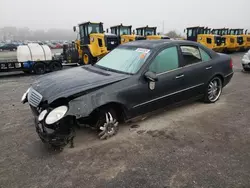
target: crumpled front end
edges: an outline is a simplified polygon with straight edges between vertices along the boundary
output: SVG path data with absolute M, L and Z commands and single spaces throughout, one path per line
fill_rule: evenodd
M 34 116 L 35 125 L 36 131 L 43 142 L 52 145 L 52 146 L 61 148 L 65 146 L 70 142 L 73 146 L 73 138 L 75 137 L 74 124 L 74 117 L 67 114 L 69 108 L 67 103 L 62 103 L 61 100 L 59 105 L 59 103 L 51 106 L 47 104 L 46 100 L 43 100 L 43 96 L 38 92 L 31 87 L 27 91 L 22 98 L 22 103 L 28 102 L 30 106 L 32 112 Z

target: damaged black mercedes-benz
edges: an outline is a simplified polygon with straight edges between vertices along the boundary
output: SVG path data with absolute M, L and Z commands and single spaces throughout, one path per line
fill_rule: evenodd
M 203 97 L 204 101 L 212 103 L 218 100 L 221 94 L 222 88 L 229 82 L 233 75 L 231 57 L 224 55 L 219 55 L 212 51 L 197 43 L 185 41 L 159 40 L 147 40 L 128 43 L 121 45 L 102 58 L 94 65 L 83 66 L 52 73 L 37 80 L 31 86 L 24 94 L 22 98 L 23 103 L 28 102 L 34 115 L 35 119 L 36 130 L 42 141 L 51 145 L 62 148 L 69 143 L 73 146 L 73 140 L 75 136 L 75 126 L 86 125 L 94 128 L 99 131 L 98 135 L 102 139 L 108 138 L 116 134 L 118 130 L 118 123 L 152 111 L 173 103 L 199 96 Z

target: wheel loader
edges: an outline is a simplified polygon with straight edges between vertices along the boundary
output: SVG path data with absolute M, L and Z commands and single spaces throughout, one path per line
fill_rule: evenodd
M 119 45 L 118 36 L 114 34 L 112 34 L 104 33 L 103 27 L 103 23 L 101 22 L 96 23 L 92 22 L 85 22 L 78 25 L 79 29 L 80 49 L 79 57 L 81 62 L 84 64 L 94 64 L 98 59 L 99 58 L 104 56 Z M 76 32 L 76 26 L 73 27 L 74 32 Z
M 240 50 L 243 51 L 250 49 L 250 36 L 247 32 L 248 30 L 243 31 L 245 30 L 243 29 L 230 29 L 230 31 L 229 31 L 231 35 L 237 35 L 237 41 L 240 46 Z
M 222 37 L 218 35 L 212 34 L 211 33 L 211 29 L 206 27 L 201 27 L 197 26 L 195 27 L 189 27 L 185 30 L 183 31 L 187 33 L 187 40 L 198 42 L 211 49 L 217 52 L 221 52 L 224 50 L 224 46 Z
M 117 35 L 119 39 L 120 44 L 121 44 L 137 40 L 145 40 L 146 38 L 146 37 L 138 35 L 133 34 L 132 31 L 132 26 L 124 26 L 123 24 L 119 24 L 121 25 L 118 25 L 110 27 L 111 31 L 111 33 Z
M 144 27 L 136 28 L 136 34 L 142 36 L 146 37 L 147 40 L 151 40 L 164 39 L 170 39 L 170 37 L 162 35 L 157 35 L 156 33 L 157 27 L 152 27 L 146 26 Z

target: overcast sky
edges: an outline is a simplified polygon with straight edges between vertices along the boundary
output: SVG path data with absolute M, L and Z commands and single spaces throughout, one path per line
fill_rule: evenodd
M 165 32 L 170 30 L 175 29 L 181 32 L 188 26 L 208 26 L 213 28 L 224 27 L 234 28 L 232 27 L 248 28 L 250 32 L 250 0 L 240 0 L 236 1 L 222 0 L 0 0 L 0 27 L 7 26 L 11 26 L 22 27 L 26 26 L 32 29 L 40 29 L 59 28 L 72 29 L 72 26 L 85 21 L 100 21 L 104 23 L 104 28 L 114 25 L 122 23 L 125 25 L 133 25 L 133 28 L 147 25 L 152 26 L 157 26 L 160 33 L 163 29 L 163 21 Z

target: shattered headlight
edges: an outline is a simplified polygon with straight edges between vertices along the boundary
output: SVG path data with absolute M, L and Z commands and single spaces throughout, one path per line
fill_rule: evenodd
M 62 106 L 58 107 L 52 110 L 47 116 L 45 120 L 45 123 L 48 125 L 53 124 L 63 118 L 66 113 L 67 113 L 68 109 L 68 107 L 66 106 Z
M 21 102 L 24 103 L 25 103 L 27 96 L 30 90 L 30 88 L 28 88 L 28 89 L 23 95 L 21 99 Z

